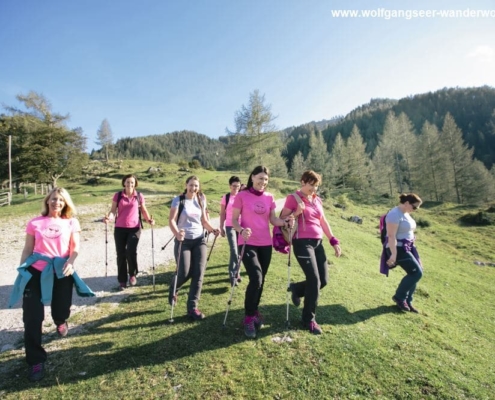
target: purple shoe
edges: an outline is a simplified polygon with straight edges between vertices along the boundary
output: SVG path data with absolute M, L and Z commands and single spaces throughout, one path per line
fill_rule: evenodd
M 256 316 L 245 316 L 243 323 L 244 327 L 244 332 L 245 336 L 252 339 L 256 338 L 256 328 L 255 324 L 256 320 Z
M 406 300 L 401 300 L 397 299 L 395 295 L 392 298 L 392 299 L 396 304 L 398 308 L 402 311 L 407 312 L 411 311 L 409 306 Z
M 193 309 L 189 311 L 188 312 L 188 316 L 195 321 L 203 320 L 205 317 L 206 316 L 202 313 L 196 308 Z

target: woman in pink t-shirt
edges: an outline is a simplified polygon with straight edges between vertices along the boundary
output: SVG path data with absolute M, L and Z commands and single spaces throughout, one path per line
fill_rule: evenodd
M 227 236 L 230 249 L 230 257 L 228 269 L 231 286 L 236 285 L 241 281 L 240 274 L 236 273 L 239 268 L 237 264 L 238 259 L 237 238 L 237 233 L 232 226 L 232 206 L 241 186 L 240 178 L 236 176 L 232 176 L 229 180 L 230 193 L 223 196 L 220 203 L 220 232 L 223 237 Z
M 321 334 L 322 330 L 315 320 L 316 308 L 318 302 L 319 292 L 328 282 L 328 268 L 326 255 L 322 244 L 323 234 L 327 237 L 335 251 L 335 256 L 339 257 L 341 253 L 339 242 L 333 234 L 330 225 L 325 216 L 321 200 L 316 194 L 318 187 L 321 183 L 320 175 L 308 169 L 301 177 L 301 189 L 296 192 L 303 202 L 299 204 L 294 195 L 287 196 L 285 204 L 280 216 L 286 219 L 290 214 L 298 219 L 298 227 L 292 239 L 292 247 L 295 255 L 306 277 L 305 281 L 291 284 L 288 290 L 292 292 L 292 301 L 297 308 L 300 304 L 300 298 L 304 296 L 304 307 L 302 313 L 302 323 L 312 334 Z
M 258 166 L 250 174 L 246 188 L 237 194 L 233 206 L 231 225 L 239 234 L 239 252 L 244 243 L 246 243 L 242 260 L 249 277 L 249 282 L 246 289 L 245 302 L 244 332 L 247 337 L 256 338 L 256 332 L 263 325 L 263 319 L 258 309 L 268 268 L 271 260 L 272 250 L 272 242 L 269 223 L 275 226 L 293 226 L 293 216 L 286 219 L 276 217 L 275 212 L 276 205 L 273 195 L 265 191 L 269 177 L 269 170 L 263 166 Z
M 137 247 L 139 242 L 141 231 L 141 219 L 144 218 L 150 225 L 154 225 L 154 221 L 151 217 L 146 207 L 144 196 L 136 191 L 138 185 L 138 181 L 135 175 L 129 174 L 122 177 L 122 185 L 125 189 L 114 194 L 110 214 L 105 216 L 103 220 L 106 224 L 115 217 L 114 237 L 117 256 L 119 290 L 124 290 L 127 286 L 128 279 L 131 286 L 137 285 L 138 262 L 137 264 Z
M 64 278 L 59 279 L 55 276 L 53 283 L 51 307 L 52 317 L 57 327 L 58 336 L 66 336 L 68 332 L 68 325 L 66 321 L 69 317 L 72 303 L 74 263 L 79 251 L 79 241 L 80 225 L 77 219 L 73 217 L 76 210 L 69 193 L 63 188 L 53 188 L 43 200 L 41 215 L 30 220 L 27 225 L 25 243 L 20 262 L 21 266 L 34 252 L 52 259 L 56 257 L 68 258 L 63 267 Z M 47 265 L 47 261 L 39 260 L 30 265 L 27 269 L 31 276 L 24 290 L 23 299 L 23 314 L 26 361 L 30 367 L 28 377 L 29 381 L 40 381 L 44 375 L 44 364 L 48 356 L 42 345 L 42 325 L 44 318 L 44 306 L 41 300 L 42 296 L 42 273 Z

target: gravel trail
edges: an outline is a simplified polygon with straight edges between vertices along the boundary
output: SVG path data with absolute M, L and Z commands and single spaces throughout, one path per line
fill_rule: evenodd
M 118 286 L 115 247 L 113 237 L 113 225 L 109 223 L 108 232 L 108 274 L 105 278 L 105 225 L 100 221 L 106 210 L 106 205 L 77 207 L 77 216 L 81 225 L 81 238 L 80 253 L 74 264 L 76 270 L 79 275 L 95 293 L 96 297 L 88 298 L 78 297 L 74 290 L 73 298 L 72 315 L 82 309 L 102 301 L 106 303 L 118 303 L 134 289 L 130 287 L 123 292 L 115 291 Z M 22 310 L 21 300 L 11 309 L 7 308 L 9 299 L 16 276 L 25 237 L 25 226 L 31 217 L 11 218 L 0 221 L 0 353 L 6 351 L 18 348 L 22 345 L 23 333 Z M 158 265 L 168 265 L 173 259 L 173 241 L 168 245 L 164 251 L 160 249 L 172 236 L 170 228 L 164 226 L 168 221 L 158 221 L 157 226 L 153 229 L 154 245 L 155 273 Z M 138 283 L 141 276 L 152 275 L 152 239 L 150 226 L 146 224 L 142 232 L 138 248 L 138 264 L 139 268 Z M 45 310 L 45 318 L 43 326 L 44 333 L 55 332 L 49 305 Z M 283 205 L 284 199 L 278 199 L 277 204 L 277 214 Z M 211 225 L 218 228 L 219 218 L 212 218 Z
M 78 218 L 81 224 L 81 238 L 80 253 L 74 265 L 76 270 L 79 275 L 95 293 L 97 297 L 89 298 L 78 297 L 74 290 L 72 315 L 82 308 L 94 305 L 104 298 L 104 302 L 118 303 L 134 289 L 130 288 L 123 292 L 115 292 L 118 285 L 117 278 L 116 256 L 113 235 L 113 224 L 109 224 L 108 231 L 108 272 L 105 278 L 105 225 L 100 221 L 104 211 L 99 214 L 98 209 L 103 207 L 78 207 Z M 17 269 L 24 244 L 25 232 L 25 227 L 29 218 L 17 218 L 0 222 L 0 352 L 18 348 L 22 343 L 23 326 L 22 317 L 22 300 L 15 304 L 14 308 L 8 309 L 8 302 L 17 273 Z M 154 243 L 155 273 L 158 265 L 166 264 L 173 260 L 173 241 L 168 245 L 164 251 L 160 249 L 172 236 L 169 227 L 158 226 L 153 229 Z M 142 232 L 138 248 L 138 263 L 139 267 L 138 286 L 140 277 L 147 274 L 152 275 L 152 242 L 150 225 L 146 224 Z M 50 307 L 45 307 L 45 320 L 43 326 L 44 332 L 53 332 L 55 327 L 51 318 Z M 213 224 L 219 224 L 213 220 Z

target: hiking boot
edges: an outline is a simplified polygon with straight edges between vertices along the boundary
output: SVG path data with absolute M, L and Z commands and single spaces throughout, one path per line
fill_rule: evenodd
M 29 370 L 27 378 L 29 381 L 34 382 L 40 381 L 44 376 L 45 371 L 44 370 L 44 363 L 39 363 L 29 367 Z
M 256 330 L 260 330 L 263 327 L 264 323 L 264 318 L 261 313 L 257 310 L 255 312 L 254 319 L 255 317 L 255 322 L 254 322 Z
M 57 333 L 59 337 L 63 337 L 67 336 L 68 332 L 68 324 L 69 323 L 65 322 L 64 323 L 57 326 Z
M 124 282 L 120 282 L 118 289 L 120 291 L 124 291 L 127 287 L 126 283 Z
M 188 311 L 188 315 L 192 320 L 196 321 L 203 320 L 205 317 L 206 316 L 202 313 L 196 308 L 192 309 L 193 310 Z
M 409 306 L 406 300 L 401 300 L 397 299 L 395 295 L 392 298 L 392 299 L 396 304 L 398 308 L 402 311 L 407 312 L 411 311 Z
M 137 284 L 137 280 L 136 276 L 130 276 L 129 281 L 129 282 L 131 286 L 135 286 Z
M 255 324 L 256 320 L 256 316 L 245 316 L 243 323 L 244 327 L 244 332 L 245 336 L 252 339 L 256 338 L 256 329 Z
M 291 283 L 288 288 L 287 291 L 292 293 L 291 295 L 291 299 L 295 307 L 299 307 L 301 302 L 301 298 L 297 296 L 294 289 L 295 289 L 295 284 L 293 283 Z
M 308 326 L 310 333 L 314 334 L 315 335 L 319 335 L 323 333 L 322 329 L 321 328 L 316 322 L 317 321 L 312 321 L 306 326 Z
M 411 302 L 407 302 L 407 304 L 409 307 L 409 311 L 414 313 L 418 313 L 419 315 L 419 310 L 414 307 L 413 306 Z
M 169 293 L 169 304 L 174 306 L 176 306 L 178 302 L 178 292 L 176 292 L 175 295 L 171 296 Z

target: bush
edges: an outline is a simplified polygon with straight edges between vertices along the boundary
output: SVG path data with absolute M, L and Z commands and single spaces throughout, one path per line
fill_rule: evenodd
M 492 225 L 494 222 L 494 217 L 487 214 L 481 211 L 478 211 L 480 212 L 474 214 L 470 213 L 463 216 L 459 218 L 459 221 L 467 225 L 480 226 L 485 226 Z
M 344 194 L 339 195 L 336 200 L 339 205 L 344 206 L 347 208 L 349 206 L 350 202 L 350 201 L 347 196 L 348 195 L 344 193 Z
M 431 226 L 431 223 L 427 220 L 419 218 L 416 221 L 417 226 L 422 228 L 426 228 Z

